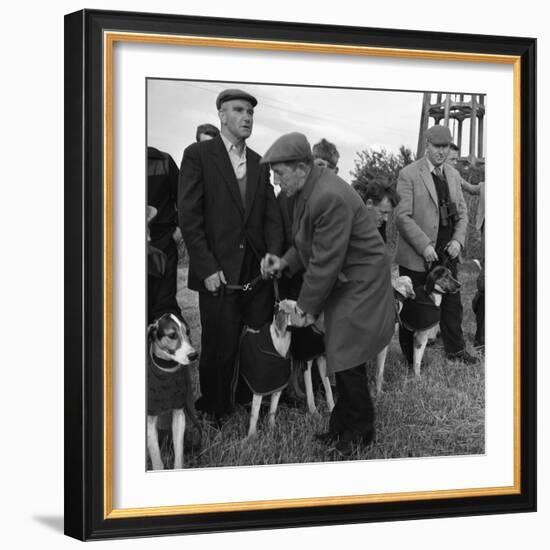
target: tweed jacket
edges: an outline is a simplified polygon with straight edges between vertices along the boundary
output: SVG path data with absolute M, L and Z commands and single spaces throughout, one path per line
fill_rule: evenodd
M 410 164 L 402 169 L 399 174 L 397 186 L 397 191 L 401 199 L 395 210 L 395 218 L 398 231 L 398 240 L 395 260 L 398 264 L 411 270 L 420 272 L 425 271 L 424 259 L 422 253 L 429 244 L 435 246 L 439 228 L 439 211 L 438 198 L 432 175 L 425 157 Z M 445 163 L 443 169 L 448 183 L 450 200 L 456 204 L 459 219 L 455 224 L 452 238 L 464 246 L 468 221 L 467 209 L 460 183 L 461 177 L 457 170 Z

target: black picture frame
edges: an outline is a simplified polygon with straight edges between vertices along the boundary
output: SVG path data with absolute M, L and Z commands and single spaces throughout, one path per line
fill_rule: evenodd
M 536 507 L 536 197 L 536 39 L 528 38 L 426 32 L 183 16 L 157 14 L 84 10 L 65 16 L 65 533 L 81 540 L 320 525 L 535 511 Z M 106 393 L 104 366 L 105 325 L 105 283 L 104 272 L 106 231 L 104 205 L 104 31 L 258 40 L 440 52 L 512 56 L 517 59 L 520 78 L 519 187 L 520 212 L 519 243 L 520 308 L 517 314 L 520 332 L 519 419 L 520 436 L 519 449 L 520 469 L 517 490 L 512 494 L 330 505 L 162 515 L 117 516 L 109 512 L 109 488 L 105 485 L 105 457 L 109 451 L 104 431 Z

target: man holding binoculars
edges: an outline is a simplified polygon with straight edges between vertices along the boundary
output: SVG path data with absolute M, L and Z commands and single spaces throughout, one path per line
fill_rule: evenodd
M 400 275 L 410 276 L 415 287 L 424 284 L 427 273 L 436 263 L 445 264 L 456 278 L 458 259 L 464 245 L 468 221 L 467 210 L 460 184 L 460 174 L 446 162 L 452 140 L 451 132 L 447 127 L 436 125 L 426 131 L 426 155 L 402 169 L 398 177 L 397 191 L 401 198 L 395 212 L 396 225 L 399 233 L 396 255 Z M 460 293 L 446 294 L 442 298 L 440 326 L 445 351 L 448 358 L 473 365 L 477 360 L 466 351 L 462 327 L 463 312 Z M 401 347 L 408 361 L 412 364 L 413 334 L 400 326 L 399 335 Z

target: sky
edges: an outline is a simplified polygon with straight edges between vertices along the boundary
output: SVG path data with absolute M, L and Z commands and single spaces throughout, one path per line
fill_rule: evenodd
M 147 100 L 148 144 L 170 154 L 179 167 L 184 148 L 194 142 L 196 129 L 199 124 L 210 123 L 220 128 L 215 99 L 222 89 L 238 87 L 250 93 L 259 100 L 255 110 L 252 134 L 246 145 L 262 155 L 277 138 L 286 133 L 296 131 L 304 133 L 312 146 L 323 138 L 334 143 L 340 154 L 339 175 L 351 184 L 350 172 L 354 169 L 357 152 L 369 148 L 384 149 L 397 153 L 400 146 L 405 145 L 416 153 L 422 101 L 422 93 L 413 92 L 348 89 L 194 81 L 162 80 L 149 79 L 147 88 L 148 96 Z

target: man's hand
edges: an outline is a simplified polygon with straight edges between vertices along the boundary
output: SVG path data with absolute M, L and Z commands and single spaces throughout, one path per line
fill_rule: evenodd
M 447 245 L 445 249 L 446 249 L 447 253 L 451 259 L 455 259 L 459 254 L 461 250 L 461 246 L 459 242 L 455 240 L 451 240 Z
M 221 270 L 211 275 L 204 280 L 204 284 L 208 291 L 213 292 L 217 292 L 222 284 L 227 284 L 225 276 L 222 270 Z
M 304 326 L 305 327 L 312 325 L 316 322 L 316 316 L 312 315 L 313 314 L 306 313 L 305 317 Z
M 276 277 L 277 278 L 281 277 L 283 271 L 287 266 L 287 262 L 283 259 L 273 254 L 267 253 L 261 261 L 260 266 L 261 274 L 264 279 Z
M 438 257 L 434 247 L 430 243 L 424 250 L 422 254 L 422 255 L 426 261 L 430 263 L 438 260 Z
M 291 315 L 291 325 L 298 327 L 306 327 L 314 324 L 316 320 L 316 316 L 305 312 L 301 310 L 297 303 L 294 308 L 294 312 Z

